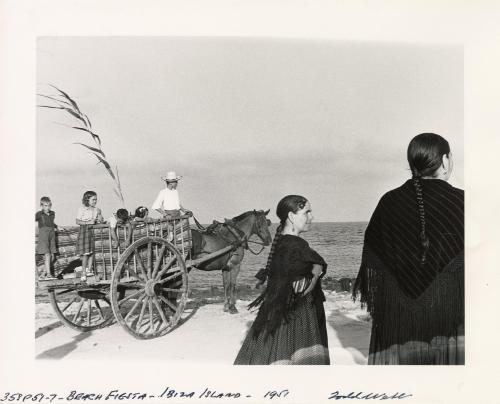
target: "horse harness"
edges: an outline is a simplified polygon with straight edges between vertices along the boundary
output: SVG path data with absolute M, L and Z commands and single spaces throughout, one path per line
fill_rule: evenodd
M 224 223 L 216 222 L 209 226 L 208 233 L 212 233 L 217 234 L 217 236 L 221 238 L 229 244 L 233 246 L 233 251 L 241 247 L 248 249 L 247 237 L 240 229 L 236 227 L 227 219 Z M 224 226 L 229 232 L 232 237 L 230 238 L 226 237 L 220 229 Z
M 205 228 L 205 227 L 199 224 L 196 219 L 195 222 L 200 231 L 207 234 L 217 234 L 217 236 L 221 238 L 229 244 L 233 246 L 232 252 L 236 251 L 238 248 L 242 247 L 246 250 L 250 251 L 253 255 L 258 255 L 262 252 L 265 247 L 264 243 L 259 242 L 257 241 L 249 240 L 248 236 L 244 234 L 242 230 L 241 230 L 233 224 L 232 220 L 226 219 L 224 223 L 219 222 L 215 221 L 209 226 Z M 233 239 L 229 239 L 222 234 L 220 230 L 221 226 L 227 228 Z M 250 248 L 249 243 L 252 243 L 261 245 L 261 248 L 257 253 Z

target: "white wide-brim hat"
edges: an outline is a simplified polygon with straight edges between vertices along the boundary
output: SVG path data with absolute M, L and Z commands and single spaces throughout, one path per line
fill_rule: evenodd
M 166 175 L 161 177 L 161 179 L 167 182 L 175 182 L 179 181 L 182 177 L 181 176 L 177 176 L 175 171 L 168 171 Z

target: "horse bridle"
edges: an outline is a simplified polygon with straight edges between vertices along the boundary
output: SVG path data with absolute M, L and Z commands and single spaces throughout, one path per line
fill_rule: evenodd
M 249 240 L 248 238 L 247 243 L 247 248 L 251 253 L 255 255 L 259 255 L 264 249 L 266 246 L 265 242 Z M 257 244 L 261 246 L 261 248 L 258 252 L 254 252 L 248 245 L 249 241 L 251 243 Z M 253 225 L 251 234 L 257 234 L 258 236 L 258 232 L 257 229 L 254 229 L 257 223 L 256 221 Z M 267 218 L 266 220 L 269 226 L 270 221 Z
M 266 246 L 264 242 L 254 241 L 249 239 L 249 236 L 245 235 L 242 237 L 237 233 L 242 231 L 235 226 L 229 221 L 224 222 L 228 229 L 231 233 L 236 239 L 238 243 L 236 248 L 243 244 L 245 249 L 249 251 L 255 255 L 259 255 L 263 251 Z M 248 243 L 258 244 L 262 248 L 257 252 L 252 250 Z M 250 234 L 258 234 L 255 228 L 256 223 L 254 223 Z
M 264 249 L 267 246 L 262 242 L 260 242 L 251 240 L 247 240 L 247 248 L 251 253 L 255 255 L 259 255 Z M 261 249 L 257 252 L 254 252 L 250 247 L 248 244 L 248 242 L 256 244 L 261 245 Z
M 245 234 L 242 238 L 239 232 L 243 232 L 227 220 L 226 221 L 226 222 L 222 224 L 225 225 L 231 234 L 236 240 L 236 244 L 232 243 L 230 243 L 234 245 L 235 249 L 243 245 L 244 249 L 248 249 L 248 240 L 246 235 Z M 229 243 L 229 240 L 225 240 L 228 241 Z

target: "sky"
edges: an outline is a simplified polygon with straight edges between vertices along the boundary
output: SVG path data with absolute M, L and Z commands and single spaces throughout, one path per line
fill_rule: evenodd
M 126 206 L 130 211 L 141 205 L 150 206 L 164 184 L 159 177 L 172 170 L 183 176 L 178 188 L 182 204 L 204 223 L 231 217 L 250 209 L 271 209 L 270 219 L 277 221 L 274 211 L 279 200 L 287 194 L 300 194 L 310 199 L 315 221 L 367 221 L 381 196 L 410 177 L 406 157 L 407 146 L 412 137 L 423 132 L 436 132 L 449 140 L 455 164 L 450 183 L 464 188 L 463 131 L 463 51 L 460 46 L 396 43 L 256 38 L 186 37 L 40 37 L 37 42 L 37 91 L 48 96 L 56 93 L 47 84 L 55 85 L 68 93 L 89 117 L 109 161 L 119 169 Z M 113 183 L 102 166 L 75 141 L 92 145 L 88 134 L 69 128 L 77 122 L 63 111 L 39 108 L 37 112 L 36 181 L 37 209 L 39 197 L 51 196 L 58 225 L 72 225 L 85 190 L 95 190 L 98 195 L 98 204 L 107 218 L 122 205 L 112 191 Z M 37 103 L 47 105 L 46 101 L 38 96 Z

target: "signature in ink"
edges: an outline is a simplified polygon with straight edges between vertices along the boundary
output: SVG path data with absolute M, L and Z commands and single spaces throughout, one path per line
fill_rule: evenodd
M 401 393 L 397 392 L 391 395 L 384 393 L 375 393 L 371 392 L 367 393 L 363 392 L 351 392 L 348 394 L 343 394 L 338 391 L 334 391 L 336 392 L 331 393 L 328 399 L 331 400 L 342 400 L 346 399 L 363 400 L 400 400 L 412 397 L 412 394 L 405 393 Z

